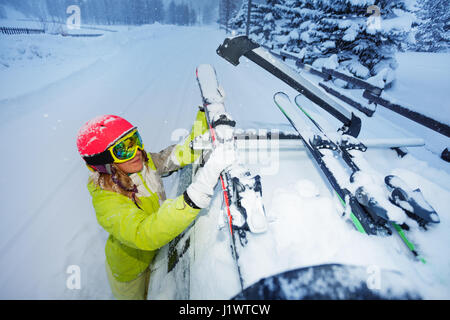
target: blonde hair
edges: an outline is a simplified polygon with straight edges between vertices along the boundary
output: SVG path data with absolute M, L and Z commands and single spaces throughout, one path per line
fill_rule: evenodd
M 136 197 L 137 189 L 131 178 L 114 163 L 111 163 L 111 174 L 102 172 L 97 172 L 89 178 L 94 184 L 104 190 L 109 191 L 115 192 L 123 195 L 129 198 L 134 201 L 138 205 L 141 201 Z M 145 166 L 148 168 L 148 157 L 146 151 L 142 150 L 143 161 Z

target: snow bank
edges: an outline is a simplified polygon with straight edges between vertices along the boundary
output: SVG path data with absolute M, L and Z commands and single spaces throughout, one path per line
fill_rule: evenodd
M 396 71 L 398 80 L 391 90 L 386 91 L 387 95 L 401 103 L 404 102 L 412 110 L 422 113 L 442 122 L 450 125 L 449 101 L 450 83 L 449 79 L 450 69 L 450 53 L 429 53 L 408 52 L 404 53 L 397 53 L 397 59 L 399 63 L 399 67 Z
M 0 100 L 11 99 L 40 89 L 85 68 L 90 67 L 117 52 L 123 42 L 127 38 L 118 39 L 118 34 L 106 33 L 103 37 L 81 38 L 64 37 L 60 35 L 39 34 L 27 35 L 26 34 L 3 36 L 0 48 L 0 79 L 2 86 L 0 93 Z

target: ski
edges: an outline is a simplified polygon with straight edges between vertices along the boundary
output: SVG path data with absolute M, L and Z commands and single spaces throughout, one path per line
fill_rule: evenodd
M 239 263 L 239 247 L 245 247 L 248 241 L 246 234 L 247 232 L 258 233 L 264 233 L 267 229 L 267 224 L 265 212 L 262 200 L 262 189 L 260 175 L 253 175 L 247 168 L 237 163 L 220 174 L 220 184 L 222 189 L 225 209 L 231 240 L 230 244 L 239 277 L 241 292 L 245 289 L 246 284 L 242 275 Z M 197 66 L 196 73 L 196 77 L 202 98 L 203 106 L 209 128 L 210 136 L 213 148 L 222 143 L 234 143 L 233 135 L 235 123 L 232 119 L 230 115 L 225 112 L 224 99 L 224 92 L 223 88 L 219 86 L 215 70 L 211 65 L 205 64 Z
M 294 107 L 289 98 L 284 92 L 279 92 L 274 95 L 274 101 L 277 106 L 298 133 L 305 147 L 314 159 L 316 164 L 328 181 L 355 227 L 361 232 L 367 234 L 377 234 L 377 227 L 375 223 L 365 212 L 363 208 L 359 203 L 354 195 L 347 189 L 341 186 L 331 169 L 327 164 L 325 160 L 325 152 L 329 150 L 337 150 L 337 146 L 331 141 L 314 134 L 301 116 Z
M 217 54 L 236 66 L 239 64 L 239 57 L 244 56 L 272 74 L 302 94 L 332 115 L 343 124 L 342 131 L 349 135 L 356 137 L 359 135 L 361 128 L 361 119 L 345 106 L 340 104 L 329 96 L 324 90 L 307 79 L 277 59 L 268 51 L 255 42 L 251 40 L 246 36 L 237 36 L 232 38 L 226 38 L 223 43 L 216 49 Z
M 407 216 L 418 222 L 418 224 L 426 230 L 427 223 L 439 223 L 439 217 L 434 209 L 426 202 L 420 189 L 410 190 L 406 183 L 400 178 L 393 175 L 386 176 L 384 181 L 391 191 L 389 198 L 390 202 L 398 208 L 394 208 L 388 204 L 383 196 L 382 186 L 376 186 L 378 192 L 374 192 L 375 196 L 371 195 L 364 187 L 362 183 L 356 190 L 355 194 L 358 201 L 372 217 L 375 220 L 382 223 L 391 225 L 414 256 L 424 263 L 426 262 L 417 252 L 413 243 L 405 235 L 404 230 L 409 230 L 408 225 L 404 222 L 400 224 L 388 218 L 388 210 L 391 212 L 400 208 L 405 212 Z M 368 148 L 354 137 L 343 135 L 333 141 L 338 147 L 340 152 L 340 156 L 352 171 L 352 175 L 349 180 L 354 183 L 354 176 L 361 172 L 357 164 L 355 164 L 349 150 L 357 150 L 362 153 Z M 301 105 L 299 101 L 300 94 L 295 99 L 295 104 L 300 110 L 315 126 L 318 131 L 325 136 L 328 136 L 321 127 Z
M 279 92 L 274 95 L 274 101 L 283 113 L 303 138 L 304 145 L 309 145 L 309 149 L 317 163 L 318 154 L 323 164 L 319 166 L 324 172 L 324 167 L 329 171 L 337 170 L 336 166 L 331 169 L 331 158 L 336 155 L 344 161 L 352 171 L 352 175 L 348 178 L 350 182 L 354 183 L 355 175 L 363 174 L 357 165 L 352 161 L 351 156 L 348 152 L 349 149 L 365 150 L 365 146 L 352 137 L 341 141 L 335 142 L 326 135 L 320 125 L 305 111 L 294 106 L 286 94 Z M 385 199 L 379 196 L 380 187 L 371 187 L 369 191 L 362 183 L 356 185 L 356 189 L 352 192 L 348 191 L 350 201 L 348 202 L 352 210 L 350 216 L 354 222 L 352 215 L 354 210 L 359 213 L 355 216 L 361 221 L 370 221 L 371 227 L 367 233 L 372 235 L 385 234 L 392 235 L 391 225 L 414 256 L 425 263 L 424 259 L 420 257 L 415 248 L 414 244 L 409 241 L 401 228 L 394 220 L 401 221 L 404 214 L 402 210 L 394 206 Z M 326 155 L 322 154 L 327 150 L 321 152 L 319 149 L 330 149 L 334 154 Z M 331 184 L 338 195 L 341 187 L 338 182 L 339 189 Z M 315 126 L 308 125 L 305 120 L 307 117 Z M 347 202 L 341 201 L 344 207 L 347 208 Z M 392 212 L 395 212 L 395 219 L 391 219 Z M 358 230 L 361 231 L 355 223 L 354 223 Z
M 403 210 L 411 218 L 418 222 L 420 226 L 426 229 L 426 225 L 430 223 L 437 223 L 441 222 L 437 213 L 426 200 L 419 188 L 412 190 L 399 176 L 389 175 L 384 178 L 384 181 L 390 192 L 389 199 L 392 203 Z M 368 148 L 357 139 L 353 137 L 341 134 L 335 142 L 339 146 L 343 159 L 352 170 L 354 174 L 360 170 L 353 160 L 349 150 L 356 150 L 362 153 Z M 301 112 L 305 114 L 322 134 L 327 135 L 324 131 L 299 102 L 301 95 L 297 95 L 295 99 L 295 103 Z

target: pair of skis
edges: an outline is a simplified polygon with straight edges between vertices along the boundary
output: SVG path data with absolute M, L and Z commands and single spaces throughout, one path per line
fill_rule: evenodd
M 392 228 L 397 232 L 414 256 L 425 264 L 425 259 L 420 256 L 413 243 L 409 241 L 404 232 L 409 229 L 403 212 L 416 221 L 424 228 L 430 223 L 439 223 L 439 217 L 432 207 L 427 203 L 419 189 L 411 190 L 401 178 L 391 175 L 385 177 L 385 183 L 391 192 L 389 199 L 384 199 L 382 186 L 373 186 L 369 189 L 363 184 L 358 184 L 356 176 L 364 173 L 353 160 L 350 150 L 356 150 L 363 153 L 367 148 L 354 137 L 350 137 L 344 134 L 337 139 L 330 139 L 320 126 L 299 103 L 299 95 L 295 100 L 297 105 L 294 106 L 287 95 L 281 91 L 273 95 L 275 103 L 301 137 L 303 143 L 329 182 L 356 228 L 361 232 L 371 235 L 384 234 L 392 234 Z M 338 181 L 334 173 L 338 168 L 334 166 L 332 158 L 336 156 L 341 159 L 351 169 L 352 174 L 349 178 L 350 182 L 356 185 L 353 192 L 343 186 L 349 184 L 344 181 Z M 308 122 L 314 124 L 309 126 Z
M 254 175 L 246 168 L 242 165 L 236 163 L 221 173 L 219 181 L 223 194 L 223 203 L 231 238 L 230 246 L 239 277 L 240 287 L 242 293 L 246 284 L 244 280 L 239 262 L 240 248 L 245 246 L 248 241 L 246 234 L 247 232 L 258 233 L 264 233 L 267 229 L 267 224 L 265 212 L 262 200 L 262 189 L 260 175 Z M 225 112 L 224 99 L 224 92 L 223 88 L 219 86 L 215 70 L 211 65 L 203 64 L 197 67 L 196 72 L 196 76 L 203 102 L 203 109 L 205 113 L 209 129 L 213 149 L 223 143 L 234 145 L 234 128 L 235 124 L 230 115 Z

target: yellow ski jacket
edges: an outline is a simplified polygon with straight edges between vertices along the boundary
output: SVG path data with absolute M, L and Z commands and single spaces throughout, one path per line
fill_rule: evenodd
M 190 148 L 190 142 L 197 136 L 206 132 L 208 128 L 204 113 L 199 111 L 190 135 L 180 144 L 171 146 L 158 153 L 148 153 L 149 161 L 142 171 L 129 176 L 138 188 L 139 207 L 129 198 L 121 194 L 103 189 L 95 183 L 95 177 L 90 179 L 87 186 L 91 196 L 98 223 L 110 234 L 105 247 L 106 259 L 116 280 L 124 282 L 131 281 L 148 268 L 158 249 L 168 243 L 187 228 L 197 216 L 201 209 L 195 209 L 186 204 L 182 195 L 174 199 L 166 199 L 161 176 L 193 162 L 199 157 L 200 152 L 194 151 Z

